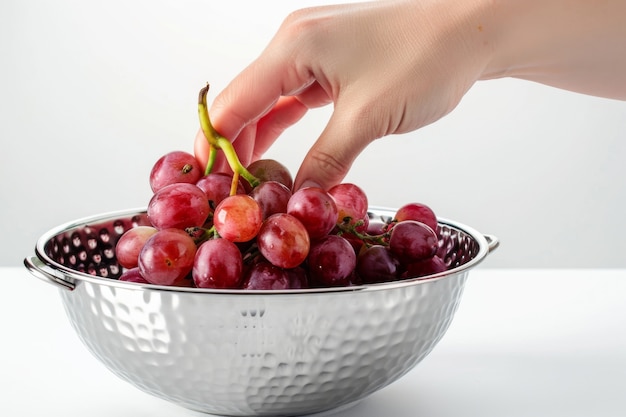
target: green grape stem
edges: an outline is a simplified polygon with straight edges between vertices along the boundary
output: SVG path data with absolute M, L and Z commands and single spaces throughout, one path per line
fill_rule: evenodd
M 208 240 L 219 237 L 214 225 L 209 228 L 195 227 L 190 227 L 185 229 L 186 233 L 193 239 L 196 246 L 200 246 L 203 243 Z
M 388 244 L 390 233 L 389 231 L 376 235 L 366 233 L 362 233 L 357 230 L 357 228 L 363 225 L 363 221 L 359 221 L 354 224 L 351 224 L 351 217 L 345 217 L 342 222 L 337 223 L 337 228 L 343 233 L 351 234 L 364 242 L 367 246 L 374 245 L 379 245 L 388 246 Z
M 200 90 L 198 102 L 198 110 L 201 128 L 209 144 L 209 156 L 205 174 L 210 173 L 214 163 L 215 163 L 216 151 L 219 150 L 223 151 L 227 161 L 230 167 L 234 173 L 244 178 L 253 188 L 260 184 L 260 180 L 247 170 L 240 161 L 236 152 L 232 144 L 229 140 L 218 133 L 213 126 L 210 120 L 206 98 L 209 88 L 208 84 Z
M 209 145 L 209 151 L 207 161 L 207 166 L 206 164 L 204 175 L 207 175 L 212 172 L 213 167 L 215 163 L 217 154 L 217 149 L 216 149 L 211 145 Z

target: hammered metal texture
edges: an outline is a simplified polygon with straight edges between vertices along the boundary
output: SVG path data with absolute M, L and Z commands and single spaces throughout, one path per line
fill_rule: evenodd
M 259 415 L 288 416 L 324 411 L 361 399 L 395 380 L 412 368 L 429 353 L 445 332 L 457 308 L 466 278 L 467 272 L 425 284 L 379 291 L 292 295 L 285 294 L 270 297 L 188 293 L 127 289 L 84 282 L 72 292 L 60 291 L 66 310 L 74 328 L 89 350 L 113 372 L 148 393 L 188 408 L 213 414 L 245 416 Z
M 416 281 L 404 286 L 373 286 L 367 290 L 262 294 L 179 291 L 132 284 L 116 285 L 115 277 L 121 273 L 112 249 L 122 232 L 147 221 L 143 213 L 126 214 L 123 218 L 102 217 L 93 222 L 73 224 L 47 237 L 41 245 L 46 264 L 66 274 L 68 281 L 76 284 L 74 291 L 60 290 L 61 298 L 72 325 L 88 349 L 112 372 L 145 392 L 190 409 L 218 415 L 241 416 L 291 416 L 317 413 L 348 406 L 398 379 L 423 359 L 444 335 L 458 307 L 469 270 L 461 268 L 437 279 Z M 446 224 L 439 224 L 439 254 L 452 269 L 477 257 L 481 247 L 470 234 Z M 391 212 L 383 210 L 371 215 L 383 218 Z M 97 279 L 85 279 L 71 271 L 87 274 Z

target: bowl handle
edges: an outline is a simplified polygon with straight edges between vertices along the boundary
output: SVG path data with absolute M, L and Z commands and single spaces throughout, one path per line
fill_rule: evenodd
M 496 236 L 492 235 L 487 235 L 487 234 L 482 236 L 487 240 L 488 245 L 489 253 L 493 252 L 499 245 L 499 240 Z
M 48 266 L 37 257 L 33 256 L 34 257 L 28 257 L 24 259 L 24 264 L 31 274 L 40 279 L 50 284 L 52 284 L 63 289 L 73 291 L 76 286 L 75 284 L 66 280 L 61 277 L 56 275 L 54 270 Z

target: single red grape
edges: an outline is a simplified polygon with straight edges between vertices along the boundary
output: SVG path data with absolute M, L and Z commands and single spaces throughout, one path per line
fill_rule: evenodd
M 119 278 L 119 281 L 139 283 L 146 284 L 150 284 L 143 276 L 139 267 L 134 267 L 129 269 L 125 270 Z
M 148 217 L 153 226 L 159 229 L 175 228 L 184 229 L 190 227 L 202 227 L 207 219 L 210 212 L 210 208 L 206 195 L 200 188 L 193 184 L 181 183 L 174 183 L 166 186 L 162 188 L 153 195 L 148 205 L 147 211 Z
M 193 155 L 182 151 L 174 151 L 166 154 L 159 158 L 152 168 L 149 179 L 150 185 L 153 192 L 155 192 L 167 185 L 175 183 L 188 183 L 195 184 L 202 175 L 202 170 L 198 162 Z
M 320 238 L 329 234 L 336 224 L 338 217 L 338 209 L 333 197 L 327 192 L 321 188 L 317 187 L 306 187 L 295 191 L 289 200 L 287 207 L 287 212 L 300 220 L 307 230 L 311 239 Z
M 398 222 L 409 220 L 415 220 L 423 223 L 427 225 L 436 232 L 437 231 L 438 223 L 437 218 L 433 210 L 427 205 L 420 203 L 408 203 L 399 208 L 396 212 L 393 221 Z
M 338 217 L 337 222 L 340 223 L 355 224 L 360 221 L 364 221 L 368 218 L 367 214 L 368 206 L 368 200 L 364 191 L 357 185 L 350 183 L 342 183 L 332 187 L 328 192 L 334 199 L 338 210 Z
M 307 260 L 307 264 L 309 273 L 312 283 L 317 286 L 345 286 L 350 284 L 350 279 L 356 265 L 356 255 L 352 246 L 347 240 L 340 236 L 336 235 L 327 235 L 312 242 Z
M 435 256 L 422 260 L 411 263 L 406 267 L 406 271 L 404 274 L 404 278 L 424 277 L 430 275 L 446 271 L 448 267 L 441 257 L 435 255 Z
M 395 224 L 391 230 L 389 242 L 389 249 L 398 259 L 403 265 L 407 265 L 413 262 L 431 257 L 436 254 L 438 247 L 438 239 L 437 235 L 430 227 L 423 223 L 412 220 L 406 220 Z
M 262 260 L 253 264 L 247 271 L 242 288 L 245 290 L 280 290 L 308 288 L 308 285 L 305 271 L 300 267 L 289 269 L 284 269 L 276 266 L 265 260 Z
M 245 194 L 238 194 L 226 198 L 217 206 L 214 212 L 213 221 L 215 228 L 220 236 L 232 242 L 246 242 L 252 240 L 257 234 L 261 226 L 263 219 L 263 213 L 257 201 Z
M 117 243 L 115 248 L 117 261 L 122 267 L 130 269 L 138 266 L 138 257 L 140 252 L 148 238 L 157 232 L 157 229 L 151 226 L 137 226 L 126 231 L 120 238 Z
M 277 181 L 273 181 L 266 181 L 255 187 L 249 194 L 253 198 L 258 202 L 263 212 L 263 218 L 265 219 L 274 213 L 287 212 L 287 204 L 292 195 L 291 190 L 283 184 Z
M 239 288 L 242 277 L 243 265 L 242 255 L 236 244 L 228 240 L 221 238 L 217 238 L 206 241 L 199 246 L 195 256 L 192 274 L 195 285 L 199 288 L 211 288 L 234 289 Z
M 247 170 L 262 182 L 269 181 L 276 181 L 284 184 L 287 188 L 292 189 L 293 185 L 293 178 L 288 168 L 281 163 L 273 159 L 260 159 L 253 162 L 247 166 Z
M 305 227 L 296 217 L 286 213 L 277 213 L 267 218 L 263 223 L 257 235 L 257 242 L 258 248 L 262 255 L 271 263 L 276 266 L 283 268 L 294 268 L 302 263 L 308 255 L 310 247 L 310 239 Z
M 401 270 L 399 262 L 386 246 L 378 245 L 373 245 L 361 251 L 358 255 L 357 260 L 356 271 L 362 282 L 366 284 L 388 282 L 398 279 Z
M 370 220 L 367 225 L 366 232 L 369 236 L 370 235 L 376 236 L 385 233 L 388 223 L 378 220 L 372 221 Z
M 145 244 L 139 255 L 139 267 L 143 276 L 149 283 L 159 285 L 181 285 L 188 286 L 186 277 L 191 271 L 193 266 L 196 250 L 196 246 L 193 240 L 187 233 L 182 230 L 173 228 L 160 230 L 149 238 Z

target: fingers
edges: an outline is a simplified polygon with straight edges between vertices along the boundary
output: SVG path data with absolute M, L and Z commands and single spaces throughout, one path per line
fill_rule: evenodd
M 308 108 L 295 97 L 281 97 L 274 107 L 263 117 L 258 121 L 257 135 L 255 142 L 254 153 L 252 157 L 254 159 L 260 158 L 280 135 L 289 127 L 301 119 L 306 113 Z
M 347 174 L 356 158 L 374 138 L 365 121 L 360 119 L 358 114 L 342 107 L 338 104 L 325 129 L 306 155 L 294 180 L 294 189 L 298 189 L 304 186 L 312 185 L 327 189 L 341 182 Z
M 238 157 L 241 163 L 245 166 L 249 165 L 252 162 L 255 144 L 255 139 L 257 132 L 257 124 L 249 124 L 243 128 L 238 137 L 240 140 L 232 143 L 234 147 Z M 223 162 L 222 167 L 226 168 L 227 164 Z M 225 161 L 225 157 L 223 160 Z
M 282 96 L 277 102 L 258 122 L 249 124 L 242 128 L 233 144 L 241 161 L 245 165 L 261 157 L 279 136 L 288 128 L 299 121 L 306 113 L 309 108 L 318 107 L 329 103 L 330 99 L 323 89 L 316 83 L 298 96 Z M 204 168 L 207 162 L 209 147 L 206 139 L 201 130 L 197 132 L 194 148 L 196 157 Z M 228 171 L 226 161 L 219 155 L 213 170 L 224 170 Z
M 199 163 L 203 170 L 207 165 L 209 149 L 209 145 L 201 129 L 199 129 L 194 140 L 194 154 Z
M 309 108 L 328 104 L 331 100 L 327 93 L 314 78 L 305 59 L 298 59 L 298 42 L 280 32 L 260 57 L 253 62 L 245 69 L 215 98 L 209 111 L 213 125 L 218 132 L 232 142 L 244 166 L 261 156 L 284 130 L 301 119 Z M 206 165 L 208 146 L 201 132 L 196 137 L 194 150 L 198 159 Z M 217 159 L 216 168 L 226 168 L 221 157 Z
M 306 113 L 308 109 L 322 106 L 331 102 L 330 98 L 322 88 L 316 83 L 297 96 L 283 96 L 269 112 L 259 120 L 257 128 L 257 133 L 254 151 L 252 158 L 254 160 L 260 158 L 280 135 L 288 128 L 299 121 Z
M 297 70 L 288 49 L 275 48 L 260 57 L 243 71 L 222 91 L 218 95 L 213 102 L 210 111 L 213 124 L 218 132 L 234 142 L 244 127 L 257 122 L 277 104 L 281 96 L 305 90 L 314 80 L 308 71 L 301 71 Z
M 238 157 L 243 165 L 246 166 L 251 162 L 254 151 L 254 138 L 256 134 L 256 125 L 252 124 L 245 127 L 240 133 L 241 140 L 233 144 Z M 202 131 L 203 130 L 199 130 L 194 141 L 194 154 L 204 171 L 207 164 L 209 153 L 209 145 Z M 232 172 L 228 163 L 222 152 L 218 151 L 215 162 L 212 168 L 211 172 Z

